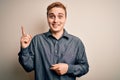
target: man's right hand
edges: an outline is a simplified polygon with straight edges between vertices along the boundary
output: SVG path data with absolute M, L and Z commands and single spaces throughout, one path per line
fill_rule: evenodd
M 25 33 L 23 26 L 21 26 L 22 36 L 20 41 L 22 49 L 23 48 L 24 48 L 28 47 L 32 39 L 32 36 Z

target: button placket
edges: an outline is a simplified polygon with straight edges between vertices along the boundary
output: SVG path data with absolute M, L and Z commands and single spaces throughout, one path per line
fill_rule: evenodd
M 54 57 L 55 55 L 54 59 L 55 63 L 57 63 L 59 58 L 58 51 L 58 41 L 55 42 L 54 53 Z
M 58 49 L 58 41 L 56 41 L 55 44 L 55 55 L 57 55 Z

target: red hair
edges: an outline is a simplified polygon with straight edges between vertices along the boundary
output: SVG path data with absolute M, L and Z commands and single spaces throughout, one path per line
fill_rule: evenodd
M 50 9 L 51 11 L 52 8 L 56 7 L 64 9 L 65 12 L 65 16 L 67 16 L 67 14 L 66 7 L 60 2 L 55 2 L 51 4 L 47 7 L 47 16 Z

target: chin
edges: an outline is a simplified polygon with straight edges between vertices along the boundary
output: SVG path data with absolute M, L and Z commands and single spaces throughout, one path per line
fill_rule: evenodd
M 61 30 L 51 30 L 54 32 L 59 32 Z
M 51 31 L 54 32 L 59 32 L 63 30 L 61 26 L 56 26 L 58 27 L 51 27 Z

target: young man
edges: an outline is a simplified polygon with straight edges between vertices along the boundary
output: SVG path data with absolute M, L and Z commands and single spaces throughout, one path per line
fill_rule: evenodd
M 67 13 L 66 8 L 62 3 L 58 2 L 53 2 L 55 3 L 50 4 L 47 9 L 47 17 L 48 23 L 50 28 L 48 32 L 41 34 L 37 35 L 33 38 L 29 35 L 25 33 L 23 27 L 22 28 L 22 36 L 20 41 L 21 43 L 21 49 L 19 53 L 19 61 L 20 63 L 27 72 L 29 72 L 33 70 L 35 71 L 35 80 L 76 80 L 76 77 L 79 77 L 85 74 L 89 71 L 89 67 L 86 55 L 84 46 L 80 39 L 72 35 L 68 34 L 66 30 L 64 29 L 64 25 L 67 17 Z

